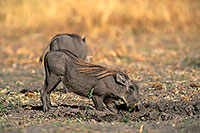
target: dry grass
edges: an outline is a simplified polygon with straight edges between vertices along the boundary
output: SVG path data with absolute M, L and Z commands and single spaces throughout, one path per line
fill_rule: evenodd
M 0 1 L 0 5 L 1 9 L 0 14 L 0 21 L 1 27 L 8 29 L 16 29 L 25 30 L 29 29 L 37 31 L 46 29 L 48 31 L 65 31 L 83 33 L 87 33 L 91 35 L 96 36 L 100 33 L 107 33 L 114 34 L 116 31 L 124 29 L 130 30 L 130 31 L 135 33 L 142 32 L 174 32 L 178 31 L 185 32 L 190 32 L 199 31 L 200 23 L 200 2 L 197 0 L 174 0 L 172 1 L 166 0 L 98 0 L 95 1 L 91 0 L 83 1 L 85 0 L 62 0 L 58 1 L 54 0 L 10 0 L 8 1 Z

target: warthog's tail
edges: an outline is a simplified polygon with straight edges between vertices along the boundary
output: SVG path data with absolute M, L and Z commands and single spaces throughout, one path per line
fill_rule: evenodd
M 43 53 L 40 57 L 39 60 L 39 62 L 42 62 L 44 54 L 45 54 L 45 52 L 50 45 L 56 40 L 58 39 L 56 37 L 52 39 L 48 45 L 44 48 Z

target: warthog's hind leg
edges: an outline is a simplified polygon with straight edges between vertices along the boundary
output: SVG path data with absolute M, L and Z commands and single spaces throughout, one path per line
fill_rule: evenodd
M 43 103 L 43 110 L 44 112 L 48 111 L 51 107 L 50 95 L 51 93 L 57 86 L 61 81 L 59 76 L 55 75 L 53 73 L 51 74 L 50 75 L 46 77 L 44 88 L 45 86 L 45 88 L 41 90 L 42 94 L 41 95 L 41 99 Z

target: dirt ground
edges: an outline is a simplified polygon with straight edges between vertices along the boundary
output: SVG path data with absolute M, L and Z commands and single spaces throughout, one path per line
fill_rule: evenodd
M 127 109 L 127 107 L 119 102 L 117 114 L 113 114 L 106 110 L 102 111 L 95 111 L 93 103 L 89 99 L 64 91 L 61 84 L 52 94 L 51 97 L 53 108 L 48 112 L 44 113 L 42 110 L 39 91 L 43 83 L 44 75 L 43 64 L 37 63 L 40 54 L 31 57 L 33 61 L 23 61 L 28 58 L 24 53 L 10 56 L 18 56 L 14 61 L 10 58 L 3 58 L 7 53 L 3 49 L 8 47 L 4 45 L 1 46 L 0 79 L 0 122 L 1 132 L 63 132 L 67 131 L 82 132 L 96 131 L 109 132 L 173 132 L 200 132 L 200 37 L 192 35 L 168 35 L 168 38 L 164 35 L 136 35 L 127 37 L 117 38 L 119 40 L 111 41 L 107 38 L 93 39 L 88 39 L 88 47 L 89 51 L 88 55 L 93 56 L 93 63 L 102 64 L 109 67 L 116 66 L 127 71 L 130 77 L 137 82 L 140 88 L 140 93 L 142 96 L 141 106 L 137 106 L 132 110 Z M 42 36 L 29 36 L 33 42 L 41 41 Z M 28 41 L 18 39 L 18 49 Z M 96 53 L 95 50 L 103 50 L 103 52 Z M 120 46 L 124 43 L 125 50 Z M 96 41 L 99 45 L 93 45 Z M 123 53 L 119 52 L 118 47 Z

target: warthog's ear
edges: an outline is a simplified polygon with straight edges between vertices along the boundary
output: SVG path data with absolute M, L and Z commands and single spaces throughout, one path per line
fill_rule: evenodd
M 86 35 L 82 40 L 85 44 L 86 42 Z
M 122 85 L 126 85 L 126 78 L 122 75 L 117 73 L 115 76 L 115 78 L 116 82 L 122 84 Z

